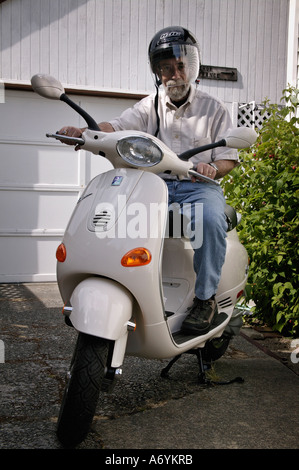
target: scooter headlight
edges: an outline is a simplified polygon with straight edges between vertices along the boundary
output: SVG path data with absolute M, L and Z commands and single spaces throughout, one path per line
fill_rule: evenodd
M 117 146 L 117 150 L 122 159 L 128 163 L 134 166 L 143 167 L 149 167 L 153 166 L 157 164 L 161 161 L 163 155 L 161 149 L 149 138 L 141 136 L 130 136 L 122 139 L 118 141 Z

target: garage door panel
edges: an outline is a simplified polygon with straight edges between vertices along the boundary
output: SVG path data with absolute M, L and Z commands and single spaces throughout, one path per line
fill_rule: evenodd
M 55 280 L 56 274 L 56 266 L 55 253 L 76 203 L 87 182 L 96 175 L 111 168 L 111 164 L 103 158 L 84 151 L 75 152 L 73 148 L 45 136 L 46 133 L 54 133 L 64 125 L 85 126 L 83 119 L 63 102 L 45 99 L 32 92 L 27 91 L 5 90 L 5 102 L 0 104 L 0 278 L 0 282 L 27 282 Z M 73 100 L 79 104 L 81 100 L 98 122 L 116 116 L 131 103 L 127 100 L 77 96 L 72 95 Z
M 79 153 L 74 151 L 73 148 L 65 146 L 62 144 L 50 145 L 21 142 L 17 145 L 13 142 L 9 143 L 0 141 L 1 145 L 0 163 L 1 167 L 0 180 L 0 185 L 33 185 L 37 183 L 42 184 L 54 184 L 75 185 L 79 185 L 79 176 L 80 162 Z
M 22 191 L 1 191 L 0 196 L 0 233 L 17 231 L 19 232 L 37 229 L 43 230 L 52 228 L 57 229 L 65 229 L 66 226 L 78 199 L 78 192 Z
M 45 281 L 54 281 L 56 277 L 56 260 L 55 255 L 57 247 L 61 241 L 61 237 L 34 237 L 30 236 L 26 237 L 0 237 L 0 282 L 18 282 L 22 279 L 22 282 Z
M 80 118 L 78 114 L 64 103 L 60 101 L 48 100 L 37 95 L 36 93 L 11 91 L 5 93 L 5 103 L 1 104 L 1 112 L 5 114 L 5 119 L 1 119 L 0 138 L 11 140 L 11 137 L 24 140 L 39 140 L 48 141 L 45 133 L 54 133 L 65 125 L 79 126 Z M 74 97 L 74 101 L 79 103 L 78 97 Z

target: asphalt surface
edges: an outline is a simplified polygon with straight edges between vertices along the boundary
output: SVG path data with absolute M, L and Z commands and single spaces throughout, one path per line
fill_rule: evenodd
M 127 456 L 133 455 L 138 456 L 143 448 L 162 456 L 155 464 L 170 463 L 163 459 L 172 454 L 187 456 L 192 450 L 213 449 L 299 449 L 299 376 L 280 362 L 266 354 L 243 337 L 238 335 L 232 342 L 226 354 L 214 364 L 213 378 L 228 379 L 241 376 L 245 382 L 221 386 L 202 387 L 198 385 L 198 368 L 196 358 L 192 355 L 184 355 L 171 369 L 169 379 L 161 378 L 159 374 L 168 361 L 147 360 L 130 357 L 125 360 L 122 377 L 118 381 L 112 394 L 101 394 L 91 432 L 78 449 L 102 449 L 102 458 L 115 460 L 104 463 L 118 464 L 124 450 Z M 61 301 L 56 283 L 16 284 L 0 286 L 0 449 L 62 449 L 56 437 L 55 429 L 65 382 L 65 375 L 69 365 L 77 332 L 65 325 L 61 313 Z M 136 461 L 121 462 L 138 466 Z M 173 464 L 190 462 L 174 461 Z

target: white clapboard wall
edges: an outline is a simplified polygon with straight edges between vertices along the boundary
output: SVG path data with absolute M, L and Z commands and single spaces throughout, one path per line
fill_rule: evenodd
M 233 67 L 238 69 L 238 82 L 202 80 L 201 88 L 215 94 L 226 102 L 262 102 L 266 97 L 278 103 L 286 83 L 289 0 L 6 0 L 0 4 L 0 44 L 1 49 L 0 76 L 2 80 L 28 82 L 32 74 L 39 72 L 50 73 L 66 84 L 97 89 L 126 91 L 142 93 L 153 90 L 153 81 L 148 67 L 147 52 L 149 41 L 158 29 L 173 24 L 179 24 L 190 29 L 198 38 L 202 51 L 202 62 L 206 65 Z
M 23 282 L 55 280 L 55 250 L 63 234 L 70 215 L 82 190 L 91 177 L 107 168 L 105 161 L 82 151 L 77 152 L 45 138 L 45 132 L 55 131 L 65 124 L 84 125 L 75 113 L 62 103 L 46 100 L 29 91 L 31 76 L 37 73 L 49 73 L 62 81 L 65 87 L 79 93 L 73 98 L 90 112 L 98 122 L 116 116 L 143 95 L 153 91 L 154 85 L 148 63 L 147 52 L 149 41 L 157 30 L 166 26 L 177 24 L 188 28 L 197 36 L 202 50 L 202 63 L 206 65 L 232 67 L 238 70 L 237 82 L 202 79 L 199 88 L 221 98 L 235 115 L 239 103 L 262 102 L 266 97 L 275 102 L 279 102 L 282 90 L 286 86 L 289 8 L 297 0 L 5 0 L 0 2 L 0 245 L 0 282 Z M 3 97 L 1 81 L 7 86 Z

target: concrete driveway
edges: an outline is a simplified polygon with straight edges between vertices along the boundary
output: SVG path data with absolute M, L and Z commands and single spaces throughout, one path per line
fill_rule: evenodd
M 241 376 L 245 382 L 205 388 L 198 385 L 197 380 L 198 367 L 196 357 L 186 354 L 172 367 L 169 379 L 160 378 L 160 371 L 168 362 L 129 358 L 125 360 L 122 376 L 112 394 L 101 394 L 91 432 L 78 449 L 103 449 L 103 459 L 112 451 L 113 459 L 121 455 L 120 450 L 128 450 L 148 449 L 175 450 L 176 454 L 188 455 L 201 449 L 299 449 L 299 376 L 278 361 L 269 356 L 239 335 L 234 339 L 225 356 L 215 363 L 214 372 L 221 380 Z M 71 358 L 76 335 L 74 330 L 65 326 L 61 313 L 61 301 L 56 283 L 38 283 L 18 285 L 0 285 L 0 344 L 2 348 L 2 361 L 0 355 L 0 449 L 62 449 L 56 438 L 55 429 L 67 371 Z

